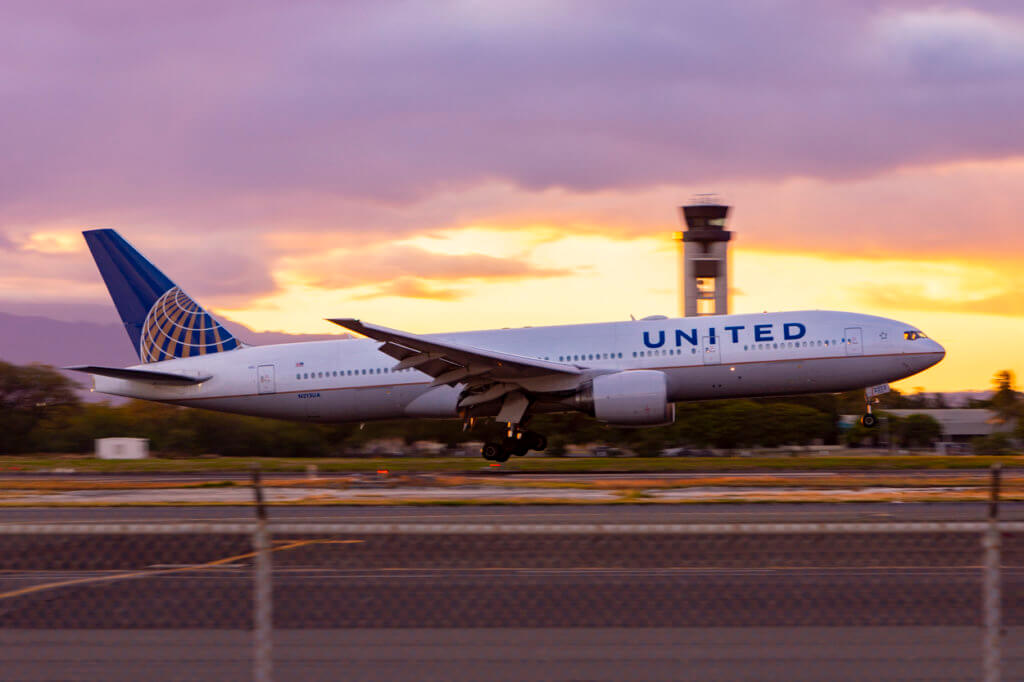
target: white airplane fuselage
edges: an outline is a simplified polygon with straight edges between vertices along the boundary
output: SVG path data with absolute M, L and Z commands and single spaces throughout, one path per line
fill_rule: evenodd
M 917 328 L 895 320 L 860 314 L 826 311 L 800 311 L 520 328 L 423 335 L 428 339 L 574 366 L 584 370 L 582 377 L 632 370 L 658 370 L 666 375 L 669 401 L 681 401 L 848 391 L 899 380 L 937 364 L 946 353 L 939 343 L 911 333 Z M 245 347 L 236 350 L 138 365 L 142 369 L 210 379 L 199 384 L 182 386 L 94 376 L 95 389 L 103 393 L 243 414 L 317 422 L 338 422 L 404 418 L 457 418 L 461 385 L 431 386 L 433 378 L 414 369 L 394 370 L 396 359 L 379 351 L 379 340 L 350 339 Z M 561 409 L 549 403 L 542 411 Z

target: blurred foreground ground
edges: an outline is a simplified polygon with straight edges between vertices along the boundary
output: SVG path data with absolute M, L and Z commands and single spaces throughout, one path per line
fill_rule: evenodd
M 274 663 L 277 680 L 863 680 L 976 680 L 981 676 L 982 552 L 978 534 L 937 532 L 887 533 L 882 527 L 876 533 L 709 533 L 616 532 L 568 535 L 542 530 L 523 534 L 422 532 L 280 532 L 273 535 Z M 157 534 L 136 528 L 131 535 L 104 531 L 87 535 L 59 532 L 0 535 L 0 648 L 5 680 L 247 679 L 252 669 L 253 567 L 249 535 L 211 532 Z M 494 521 L 569 522 L 567 508 L 318 509 L 306 507 L 272 509 L 275 517 L 316 514 L 323 520 L 392 521 L 424 514 L 450 522 L 477 521 L 479 511 Z M 1005 679 L 1020 679 L 1024 658 L 1024 534 L 1005 533 L 1002 564 Z M 808 521 L 834 511 L 843 516 L 894 505 L 718 505 L 694 507 L 705 521 L 732 513 L 734 519 Z M 80 512 L 77 523 L 135 513 L 159 524 L 165 513 L 217 515 L 228 508 L 15 511 L 14 521 L 46 521 Z M 686 507 L 575 507 L 592 522 L 681 521 Z M 912 516 L 983 514 L 982 505 L 895 505 Z

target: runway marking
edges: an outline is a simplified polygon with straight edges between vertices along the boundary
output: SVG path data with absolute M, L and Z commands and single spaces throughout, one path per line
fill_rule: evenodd
M 41 584 L 6 592 L 0 594 L 0 600 L 58 588 L 100 582 L 109 582 L 121 580 L 139 578 L 218 567 L 255 556 L 257 552 L 249 552 L 244 554 L 227 557 L 202 564 L 165 569 L 136 571 L 111 575 L 98 576 Z M 314 544 L 352 544 L 365 542 L 362 540 L 338 540 L 311 539 L 295 541 L 279 540 L 276 543 L 284 543 L 270 549 L 271 552 L 284 551 Z
M 961 572 L 967 570 L 980 570 L 985 567 L 980 565 L 946 566 L 907 565 L 899 566 L 811 565 L 809 566 L 766 566 L 760 567 L 738 566 L 673 566 L 651 567 L 533 567 L 521 566 L 497 567 L 493 566 L 475 567 L 436 567 L 426 568 L 404 567 L 373 567 L 372 571 L 402 572 L 452 572 L 497 571 L 568 572 L 662 572 L 678 571 L 682 572 L 723 571 L 733 573 L 808 571 L 946 571 Z M 320 570 L 341 570 L 364 571 L 368 569 L 335 569 L 325 568 Z M 1003 569 L 1014 569 L 1022 567 L 1003 566 Z

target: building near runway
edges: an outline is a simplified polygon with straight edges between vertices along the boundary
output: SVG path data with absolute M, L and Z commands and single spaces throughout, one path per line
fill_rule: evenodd
M 947 444 L 969 444 L 974 438 L 991 436 L 1002 433 L 1009 435 L 1013 433 L 1016 425 L 1015 420 L 1004 420 L 994 410 L 975 408 L 950 408 L 948 409 L 887 409 L 883 412 L 903 419 L 912 415 L 928 416 L 938 422 L 942 430 L 942 441 L 938 444 L 941 449 L 952 449 L 941 447 Z M 861 415 L 841 415 L 840 420 L 841 428 L 849 428 L 859 421 Z
M 95 439 L 95 456 L 100 459 L 126 459 L 130 460 L 147 458 L 149 454 L 149 440 L 145 438 L 115 437 Z

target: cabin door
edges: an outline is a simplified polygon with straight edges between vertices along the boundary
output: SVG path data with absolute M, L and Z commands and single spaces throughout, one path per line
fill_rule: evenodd
M 258 365 L 257 383 L 258 393 L 262 394 L 276 393 L 275 370 L 275 365 Z
M 863 355 L 862 332 L 862 328 L 856 328 L 849 328 L 845 329 L 845 346 L 847 355 Z

